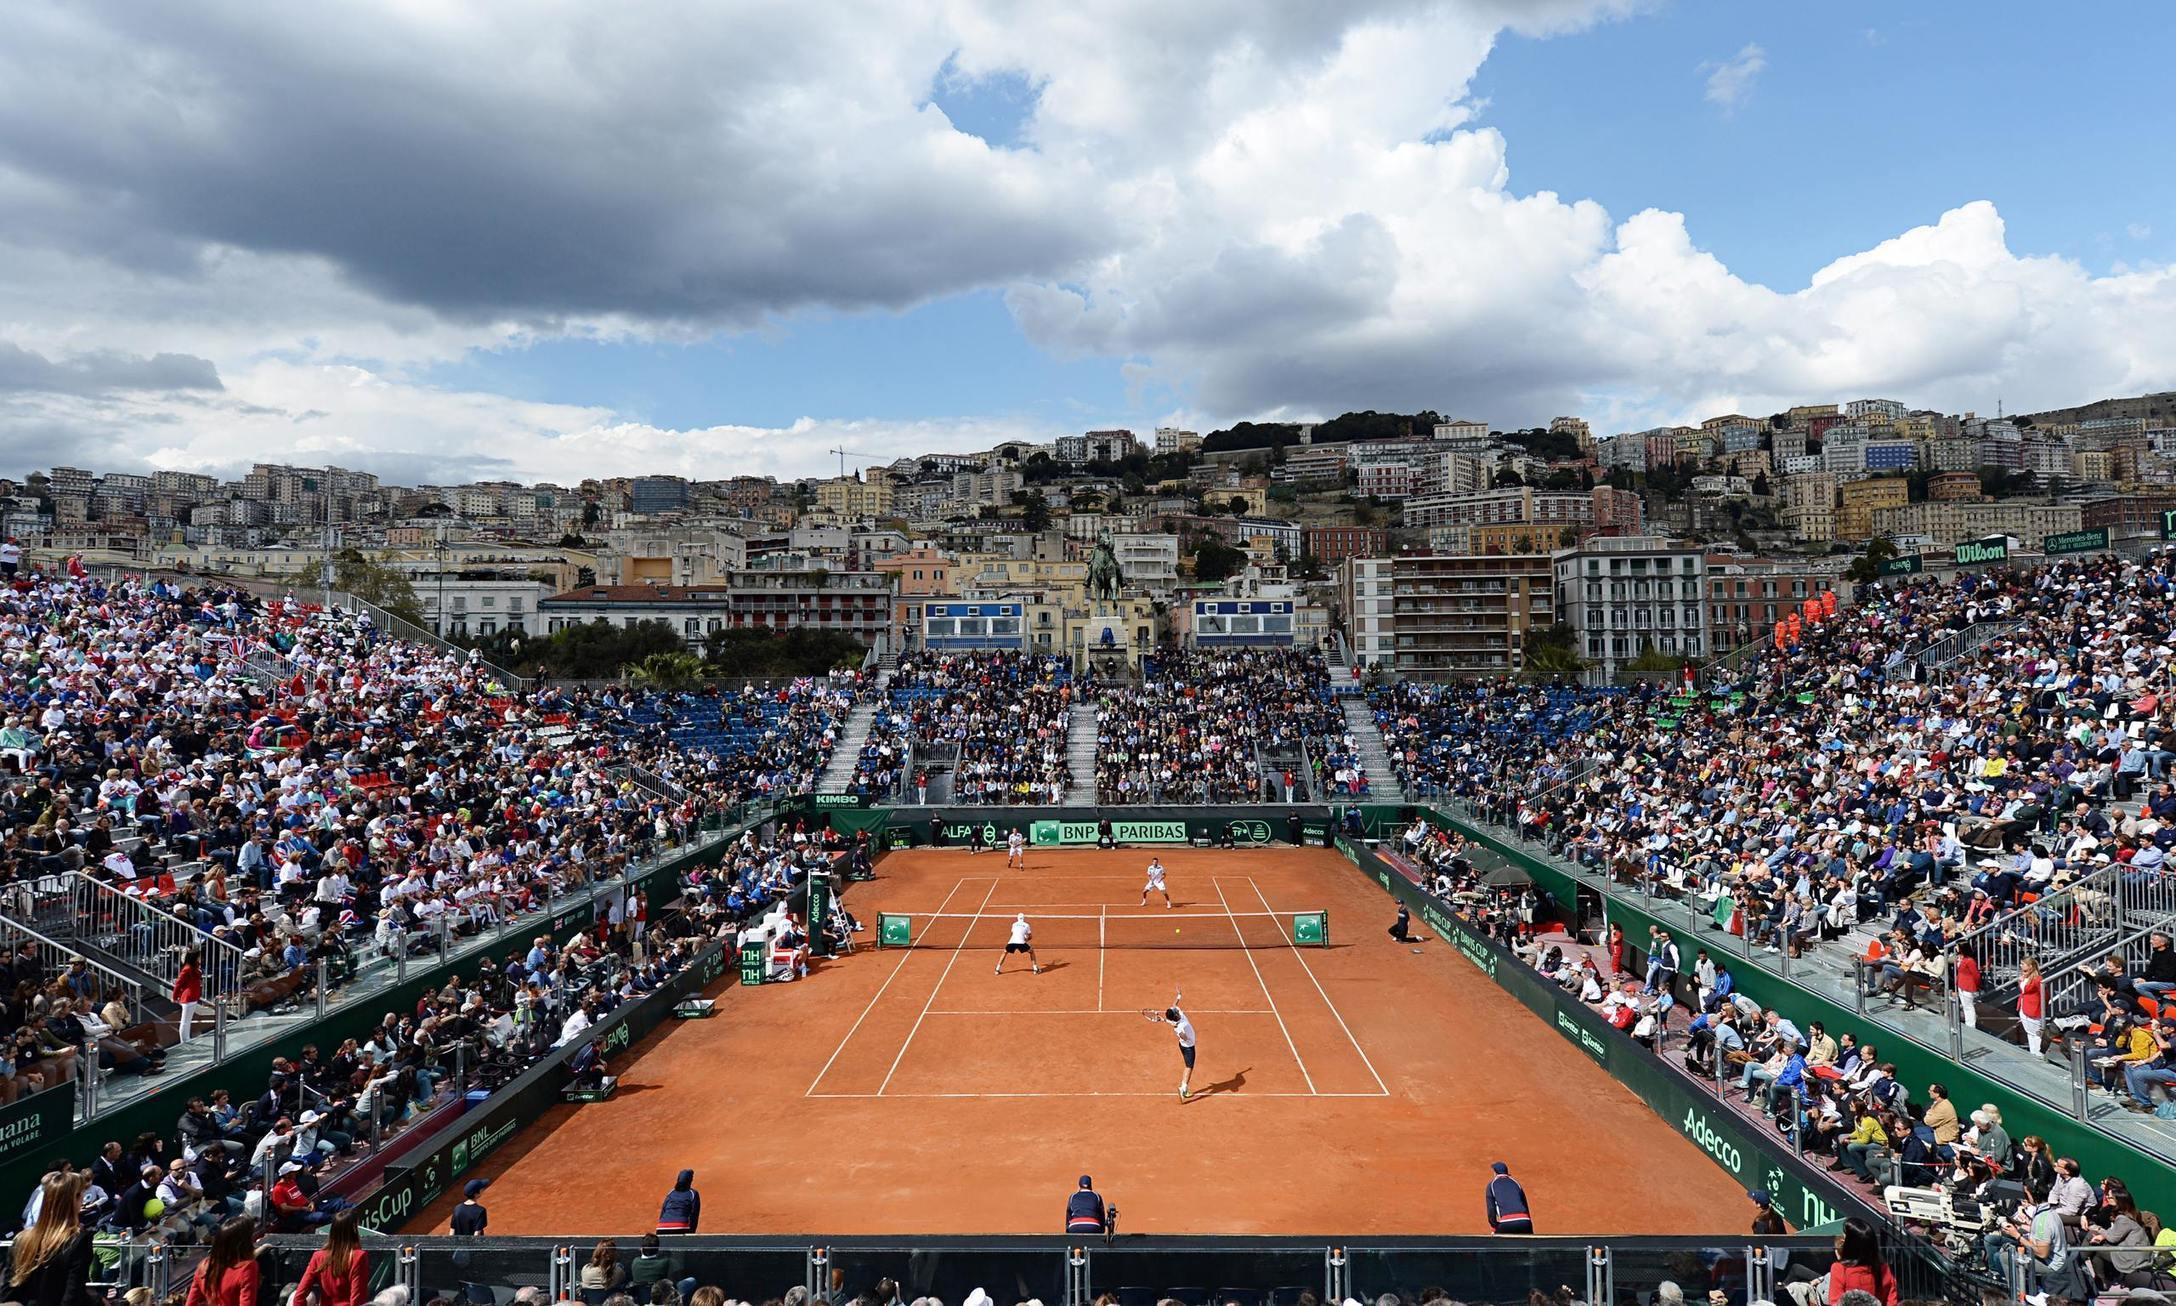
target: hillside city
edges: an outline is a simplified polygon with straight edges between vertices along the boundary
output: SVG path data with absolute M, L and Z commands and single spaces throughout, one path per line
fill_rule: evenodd
M 1544 428 L 1499 431 L 1476 419 L 1360 412 L 1313 424 L 1242 423 L 1217 432 L 1105 430 L 870 465 L 818 478 L 614 476 L 561 484 L 390 485 L 362 470 L 260 463 L 238 479 L 171 470 L 137 473 L 59 466 L 0 484 L 0 529 L 38 563 L 172 570 L 303 588 L 329 583 L 449 640 L 481 647 L 506 664 L 571 677 L 615 675 L 646 656 L 698 654 L 720 674 L 804 674 L 859 656 L 942 646 L 961 621 L 1018 622 L 1022 647 L 1080 657 L 1093 643 L 1131 659 L 1166 642 L 1192 643 L 1203 620 L 1235 643 L 1260 635 L 1338 646 L 1354 666 L 1421 678 L 1528 673 L 1604 679 L 1718 657 L 1761 641 L 1805 599 L 1879 572 L 2095 548 L 2162 533 L 2163 514 L 2176 509 L 2176 394 L 2165 393 L 2027 415 L 1944 414 L 1874 397 L 1597 437 L 1586 419 L 1559 416 Z M 1092 599 L 1091 558 L 1106 539 L 1123 586 Z

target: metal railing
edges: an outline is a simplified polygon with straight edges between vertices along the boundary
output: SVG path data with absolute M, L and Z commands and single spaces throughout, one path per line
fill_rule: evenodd
M 378 605 L 349 593 L 336 591 L 331 594 L 332 607 L 353 615 L 366 616 L 381 633 L 433 647 L 466 659 L 473 655 L 472 649 L 448 640 L 433 631 L 402 618 Z M 529 680 L 497 664 L 478 658 L 476 663 L 486 669 L 511 693 L 529 689 Z
M 1677 1282 L 1688 1300 L 1705 1301 L 1712 1290 L 1736 1300 L 1777 1300 L 1789 1267 L 1824 1273 L 1836 1258 L 1833 1236 L 1778 1235 L 1749 1246 L 1742 1234 L 1602 1237 L 1361 1237 L 1356 1239 L 1153 1235 L 1130 1231 L 1081 1237 L 1023 1235 L 886 1237 L 676 1235 L 663 1241 L 667 1280 L 689 1279 L 739 1300 L 778 1299 L 798 1288 L 812 1300 L 831 1300 L 834 1282 L 862 1285 L 895 1280 L 901 1300 L 965 1301 L 982 1289 L 1004 1300 L 1041 1300 L 1056 1306 L 1086 1306 L 1105 1293 L 1122 1300 L 1243 1301 L 1265 1306 L 1294 1306 L 1303 1292 L 1321 1301 L 1417 1299 L 1425 1286 L 1465 1301 L 1524 1301 L 1538 1284 L 1593 1303 L 1652 1300 L 1665 1280 Z M 565 1232 L 550 1237 L 393 1236 L 364 1243 L 373 1285 L 387 1277 L 413 1300 L 502 1298 L 524 1286 L 548 1302 L 586 1297 L 578 1276 L 595 1240 Z M 1928 1263 L 1915 1246 L 1898 1239 L 1888 1257 L 1907 1298 L 1957 1300 L 1962 1281 L 1946 1266 Z M 275 1235 L 264 1241 L 275 1295 L 288 1293 L 323 1240 L 312 1235 Z
M 193 951 L 198 957 L 204 999 L 213 1001 L 231 993 L 239 981 L 244 958 L 241 947 L 204 931 L 193 921 L 151 905 L 113 885 L 80 871 L 40 879 L 31 919 L 32 926 L 66 943 L 92 948 L 169 986 L 180 973 L 183 957 Z
M 12 952 L 27 944 L 32 947 L 42 972 L 50 979 L 65 979 L 76 962 L 95 980 L 95 992 L 82 995 L 94 1008 L 116 992 L 125 997 L 132 1025 L 149 1019 L 142 983 L 27 924 L 0 913 L 0 938 Z
M 1721 899 L 1701 876 L 1667 855 L 1654 867 L 1643 857 L 1603 859 L 1597 848 L 1566 839 L 1554 828 L 1546 840 L 1529 837 L 1505 811 L 1468 818 L 1497 827 L 1498 837 L 1609 899 L 1630 900 L 1669 928 L 1732 961 L 1762 968 L 1918 1046 L 1969 1064 L 1979 1073 L 2121 1142 L 2162 1159 L 2176 1159 L 2176 1126 L 2150 1115 L 2131 1113 L 2092 1093 L 2082 1051 L 2061 1062 L 2030 1056 L 2019 1032 L 1988 1029 L 1997 999 L 1983 986 L 1974 1025 L 1966 1025 L 1958 998 L 1946 984 L 1937 984 L 1926 1003 L 1902 1007 L 1877 1001 L 1870 987 L 1883 977 L 1880 966 L 1823 944 L 1795 958 L 1789 948 L 1763 947 L 1749 927 L 1742 934 L 1721 924 Z M 2143 877 L 2134 872 L 2135 910 L 2111 900 L 2106 919 L 2126 918 L 2133 933 L 2144 933 L 2157 918 L 2151 914 L 2176 893 L 2176 877 Z M 2082 966 L 2115 949 L 2118 935 L 2112 926 L 2096 941 L 2065 926 L 2045 936 L 2052 944 L 2068 943 Z M 2041 905 L 2036 903 L 1995 923 L 2016 925 L 2022 940 L 2035 939 L 2025 917 Z M 2095 876 L 2087 892 L 2112 884 L 2116 893 L 2125 887 L 2119 876 L 2107 881 Z M 2014 970 L 2005 982 L 2014 994 Z
M 2106 952 L 2119 940 L 2120 916 L 2117 895 L 2124 889 L 2116 868 L 2111 866 L 2017 908 L 1960 937 L 1944 952 L 1952 970 L 1959 954 L 1968 950 L 1977 961 L 1983 980 L 1983 999 L 2016 993 L 2024 959 L 2034 959 L 2045 973 Z
M 458 964 L 469 957 L 493 955 L 546 922 L 586 906 L 601 907 L 671 859 L 713 847 L 773 817 L 776 803 L 752 800 L 698 822 L 694 828 L 638 850 L 616 876 L 576 884 L 525 913 L 499 913 L 486 927 L 465 935 L 454 932 L 451 918 L 439 917 L 437 927 L 415 932 L 389 953 L 369 939 L 348 940 L 333 958 L 320 958 L 314 981 L 293 995 L 293 1011 L 284 1015 L 244 1016 L 235 998 L 213 1004 L 190 1047 L 209 1056 L 192 1064 L 192 1071 L 217 1065 L 340 1009 L 381 1001 L 384 993 L 407 981 L 412 968 Z M 78 1121 L 89 1120 L 139 1100 L 172 1081 L 169 1077 L 139 1077 L 99 1084 L 94 1080 L 78 1107 Z M 205 970 L 208 997 L 212 970 Z
M 2023 623 L 2020 619 L 1996 617 L 1979 622 L 1932 642 L 1916 656 L 1920 665 L 1928 670 L 1938 670 L 1967 653 L 2015 629 Z

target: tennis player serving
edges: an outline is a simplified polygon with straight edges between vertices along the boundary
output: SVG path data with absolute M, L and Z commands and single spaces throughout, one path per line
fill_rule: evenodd
M 1030 960 L 1032 973 L 1040 975 L 1039 963 L 1031 942 L 1033 928 L 1023 912 L 1016 914 L 1016 920 L 1010 924 L 1008 940 L 1000 957 L 994 973 L 1001 975 L 1006 957 L 1015 953 L 1024 953 Z
M 1190 1081 L 1196 1062 L 1196 1031 L 1180 1005 L 1183 992 L 1175 994 L 1172 1004 L 1161 1012 L 1144 1008 L 1140 1014 L 1153 1022 L 1167 1023 L 1174 1027 L 1183 1066 L 1179 1095 L 1183 1102 L 1190 1097 Z

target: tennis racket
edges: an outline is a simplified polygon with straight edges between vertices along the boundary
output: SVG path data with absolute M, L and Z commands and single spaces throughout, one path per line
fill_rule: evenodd
M 1166 1023 L 1165 1009 L 1140 1009 L 1141 1016 L 1150 1022 L 1159 1024 Z M 1170 1006 L 1176 1008 L 1183 997 L 1183 991 L 1176 992 Z

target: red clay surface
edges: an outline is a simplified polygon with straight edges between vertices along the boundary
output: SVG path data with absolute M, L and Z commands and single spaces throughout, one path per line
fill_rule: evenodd
M 1509 1163 L 1546 1234 L 1704 1233 L 1733 1224 L 1744 1195 L 1693 1145 L 1438 939 L 1412 949 L 1388 940 L 1389 899 L 1331 850 L 1160 850 L 1177 908 L 1109 928 L 1161 944 L 1246 938 L 1251 948 L 1089 947 L 1098 923 L 1047 920 L 1036 935 L 1045 973 L 991 973 L 1011 912 L 1136 916 L 1148 850 L 1029 850 L 1027 871 L 1005 871 L 1003 854 L 921 849 L 888 854 L 845 898 L 873 942 L 878 911 L 916 913 L 916 949 L 856 952 L 791 985 L 720 986 L 717 1019 L 668 1024 L 614 1064 L 623 1086 L 608 1103 L 555 1108 L 479 1166 L 494 1234 L 624 1233 L 648 1230 L 677 1169 L 696 1168 L 706 1233 L 1057 1233 L 1064 1199 L 1084 1171 L 1121 1207 L 1127 1232 L 1363 1235 L 1486 1233 L 1480 1192 L 1494 1159 Z M 1193 1101 L 1180 1102 L 1174 1032 L 1140 1017 L 1182 988 L 1200 1040 Z M 1292 949 L 1272 922 L 1226 914 L 1327 909 L 1332 947 Z M 428 1209 L 414 1227 L 443 1231 L 456 1193 Z M 969 926 L 918 917 L 938 909 L 986 917 Z

